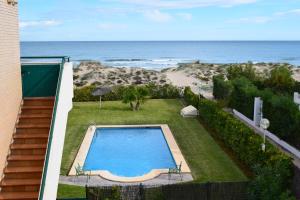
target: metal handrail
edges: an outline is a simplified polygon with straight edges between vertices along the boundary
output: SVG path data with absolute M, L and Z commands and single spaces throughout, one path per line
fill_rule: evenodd
M 23 56 L 22 55 L 21 60 L 24 59 L 61 59 L 61 63 L 68 62 L 70 61 L 70 57 L 66 56 Z

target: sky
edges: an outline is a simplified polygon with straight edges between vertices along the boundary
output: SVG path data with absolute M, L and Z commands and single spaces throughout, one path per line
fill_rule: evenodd
M 300 40 L 300 0 L 25 0 L 19 2 L 20 33 L 22 41 L 130 41 L 191 40 Z

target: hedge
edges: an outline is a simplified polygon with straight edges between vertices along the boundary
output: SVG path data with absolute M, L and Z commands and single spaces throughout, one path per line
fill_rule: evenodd
M 219 76 L 214 76 L 213 79 L 214 88 L 213 89 L 213 94 L 216 99 L 222 99 L 224 100 L 229 98 L 231 94 L 232 90 L 232 84 L 231 86 L 230 82 L 226 81 L 225 80 L 223 76 L 224 75 L 217 75 Z
M 229 104 L 230 108 L 234 108 L 245 115 L 249 118 L 253 118 L 253 111 L 254 99 L 255 97 L 259 97 L 259 92 L 258 90 L 248 79 L 244 78 L 239 78 L 232 81 L 232 87 L 233 89 L 230 97 Z
M 166 99 L 179 98 L 180 96 L 180 89 L 172 85 L 167 84 L 163 85 L 147 84 L 149 85 L 145 85 L 146 89 L 147 87 L 149 91 L 150 98 L 155 99 Z M 73 101 L 76 102 L 97 101 L 99 100 L 99 97 L 95 97 L 92 95 L 92 91 L 97 87 L 93 85 L 90 86 L 82 87 L 83 88 L 78 88 L 74 90 L 74 96 Z M 112 92 L 109 93 L 103 96 L 102 95 L 102 100 L 107 101 L 113 101 L 122 100 L 124 91 L 128 86 L 116 86 L 112 87 Z
M 147 85 L 144 87 L 148 88 L 149 94 L 152 99 L 167 99 L 180 98 L 180 92 L 181 90 L 177 87 L 170 84 L 158 85 L 151 83 Z
M 229 98 L 231 94 L 232 90 L 232 86 L 229 81 L 225 81 L 223 75 L 218 75 L 213 77 L 213 86 L 214 84 L 213 91 L 213 96 L 217 99 L 224 100 Z
M 264 117 L 270 119 L 270 126 L 269 130 L 278 136 L 282 139 L 284 139 L 293 144 L 296 144 L 297 138 L 299 141 L 300 135 L 300 113 L 298 107 L 290 96 L 278 95 L 274 94 L 271 90 L 267 89 L 263 90 L 259 90 L 248 80 L 244 78 L 240 78 L 232 81 L 233 87 L 233 91 L 230 97 L 230 107 L 235 109 L 242 113 L 252 120 L 253 114 L 254 101 L 255 97 L 261 97 L 263 101 L 263 113 Z
M 295 82 L 294 91 L 295 92 L 296 92 L 300 93 L 300 82 Z
M 292 172 L 292 163 L 291 159 L 269 143 L 266 144 L 266 152 L 261 151 L 262 138 L 256 134 L 248 127 L 230 114 L 224 111 L 213 101 L 203 99 L 199 99 L 199 111 L 201 119 L 205 121 L 210 128 L 214 130 L 218 137 L 223 140 L 227 147 L 233 150 L 239 159 L 253 170 L 256 175 L 251 184 L 249 195 L 254 199 L 271 199 L 277 198 L 282 194 L 283 194 L 289 189 Z M 261 177 L 269 177 L 268 184 L 273 184 L 264 189 L 262 185 L 266 183 L 261 180 Z M 270 178 L 266 172 L 271 173 L 272 175 Z
M 74 96 L 73 101 L 76 102 L 80 102 L 95 101 L 99 101 L 99 97 L 96 97 L 92 95 L 93 90 L 97 87 L 95 86 L 91 85 L 93 86 L 88 86 L 81 88 L 75 89 L 74 92 Z M 112 92 L 109 93 L 103 96 L 102 95 L 102 100 L 107 101 L 121 100 L 123 96 L 124 86 L 118 86 L 112 88 Z
M 199 103 L 199 95 L 197 95 L 194 93 L 192 91 L 190 87 L 185 87 L 184 92 L 184 98 L 186 102 L 190 105 L 192 105 L 197 108 Z

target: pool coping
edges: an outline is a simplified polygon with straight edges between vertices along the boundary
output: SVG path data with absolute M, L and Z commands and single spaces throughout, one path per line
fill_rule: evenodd
M 76 171 L 75 167 L 79 165 L 79 166 L 83 166 L 91 144 L 96 128 L 127 128 L 134 127 L 132 128 L 150 127 L 156 127 L 161 128 L 163 133 L 176 165 L 181 165 L 181 173 L 191 173 L 191 171 L 178 145 L 177 144 L 175 139 L 168 125 L 166 124 L 148 124 L 144 125 L 100 125 L 92 126 L 88 127 L 86 133 L 79 150 L 73 163 L 70 171 L 68 175 L 71 176 L 76 176 Z M 169 169 L 153 169 L 148 173 L 142 176 L 132 177 L 124 177 L 115 175 L 110 172 L 106 170 L 100 170 L 90 171 L 90 175 L 94 176 L 98 175 L 103 178 L 109 180 L 119 182 L 131 183 L 136 182 L 140 182 L 152 179 L 162 174 L 168 173 Z

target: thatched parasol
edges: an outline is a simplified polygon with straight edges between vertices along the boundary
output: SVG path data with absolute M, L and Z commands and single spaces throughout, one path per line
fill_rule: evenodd
M 107 86 L 102 86 L 104 87 L 99 87 L 93 90 L 92 95 L 95 96 L 99 96 L 100 102 L 100 107 L 101 109 L 102 100 L 102 96 L 111 92 L 112 90 L 112 88 Z

